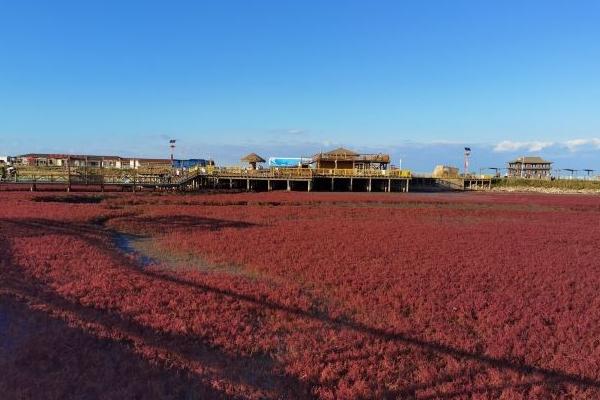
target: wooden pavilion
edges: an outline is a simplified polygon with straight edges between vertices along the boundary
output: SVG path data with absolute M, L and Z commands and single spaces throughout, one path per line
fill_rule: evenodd
M 241 162 L 249 164 L 250 168 L 250 169 L 255 170 L 257 169 L 257 164 L 261 163 L 265 163 L 266 161 L 265 159 L 255 153 L 251 153 L 245 156 L 246 157 L 241 158 Z
M 341 147 L 330 151 L 314 155 L 312 159 L 313 163 L 316 163 L 316 168 L 329 169 L 387 169 L 387 167 L 390 162 L 390 156 L 387 154 L 361 154 L 345 148 Z

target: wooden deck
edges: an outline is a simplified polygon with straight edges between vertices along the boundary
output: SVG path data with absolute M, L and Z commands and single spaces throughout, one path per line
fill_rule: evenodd
M 133 191 L 141 189 L 191 191 L 209 188 L 214 189 L 236 189 L 252 191 L 291 190 L 314 191 L 353 191 L 408 192 L 412 185 L 417 191 L 435 187 L 439 190 L 475 190 L 490 189 L 492 179 L 469 177 L 465 178 L 443 179 L 413 176 L 409 170 L 278 168 L 252 170 L 232 167 L 199 167 L 178 174 L 168 170 L 130 170 L 75 168 L 25 168 L 17 170 L 17 175 L 0 180 L 0 186 L 7 190 L 14 185 L 22 187 L 27 185 L 33 192 L 40 187 L 49 187 L 70 191 L 74 187 L 98 188 L 100 190 L 110 187 Z

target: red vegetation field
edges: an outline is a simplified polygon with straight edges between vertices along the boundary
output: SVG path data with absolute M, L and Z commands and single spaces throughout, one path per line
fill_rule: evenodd
M 600 197 L 469 194 L 440 195 L 275 193 L 215 195 L 109 194 L 104 197 L 0 192 L 0 392 L 4 398 L 115 398 L 242 398 L 403 399 L 472 398 L 535 399 L 562 398 L 593 399 L 600 398 Z

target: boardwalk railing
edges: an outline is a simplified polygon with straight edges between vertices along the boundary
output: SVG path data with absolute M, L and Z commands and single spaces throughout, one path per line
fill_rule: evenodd
M 208 168 L 203 167 L 190 170 L 190 174 L 197 175 L 204 175 L 217 177 L 234 178 L 273 179 L 281 178 L 298 179 L 310 179 L 316 177 L 345 177 L 349 178 L 353 177 L 392 178 L 410 178 L 412 173 L 408 170 L 392 170 L 370 169 L 324 169 L 302 168 L 281 168 L 259 169 L 255 170 L 237 167 L 219 167 Z
M 2 182 L 27 183 L 58 183 L 84 185 L 151 185 L 176 186 L 185 184 L 196 177 L 240 179 L 265 179 L 311 180 L 317 178 L 354 178 L 407 179 L 411 178 L 411 172 L 407 170 L 392 169 L 388 170 L 374 169 L 325 169 L 303 168 L 275 168 L 254 170 L 238 167 L 221 167 L 208 166 L 204 167 L 196 167 L 185 170 L 172 170 L 168 172 L 154 172 L 143 170 L 130 169 L 84 168 L 72 167 L 68 169 L 63 167 L 23 168 L 17 168 L 15 175 L 3 177 Z

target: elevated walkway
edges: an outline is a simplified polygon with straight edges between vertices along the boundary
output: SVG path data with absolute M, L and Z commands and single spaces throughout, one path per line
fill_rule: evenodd
M 88 190 L 116 187 L 133 191 L 141 189 L 191 191 L 209 188 L 216 189 L 222 188 L 232 189 L 268 191 L 273 190 L 367 191 L 398 192 L 421 191 L 480 190 L 491 188 L 491 177 L 473 176 L 454 178 L 436 178 L 424 175 L 413 175 L 409 170 L 353 169 L 275 168 L 254 170 L 236 167 L 210 167 L 197 167 L 177 173 L 170 169 L 154 169 L 138 170 L 134 169 L 78 168 L 60 168 L 40 167 L 36 168 L 26 167 L 17 169 L 16 174 L 2 177 L 0 185 L 6 189 L 15 186 L 28 186 L 33 191 L 41 187 L 50 187 L 69 191 L 74 187 L 84 187 Z

